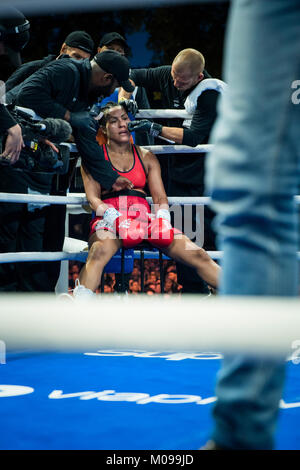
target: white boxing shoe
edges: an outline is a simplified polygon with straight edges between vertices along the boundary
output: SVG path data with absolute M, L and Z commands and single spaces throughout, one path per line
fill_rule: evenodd
M 69 302 L 74 302 L 74 300 L 73 296 L 67 293 L 62 293 L 57 296 L 59 300 L 61 300 Z
M 73 290 L 73 294 L 74 300 L 88 300 L 96 297 L 96 294 L 91 290 L 80 284 L 79 280 L 77 279 L 75 282 L 75 289 Z

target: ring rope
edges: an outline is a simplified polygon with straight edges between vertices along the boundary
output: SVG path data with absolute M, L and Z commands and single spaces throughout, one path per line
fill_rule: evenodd
M 1 340 L 5 343 L 7 351 L 16 350 L 67 352 L 95 350 L 101 349 L 167 351 L 185 351 L 236 352 L 258 356 L 266 355 L 286 357 L 295 351 L 296 343 L 299 339 L 300 323 L 300 300 L 295 298 L 239 297 L 219 297 L 183 296 L 174 298 L 161 296 L 96 296 L 89 300 L 89 308 L 82 308 L 87 303 L 66 301 L 50 294 L 22 295 L 24 294 L 2 294 L 0 315 L 1 333 Z
M 153 119 L 151 118 L 164 119 L 176 118 L 183 119 L 191 119 L 193 118 L 193 114 L 189 114 L 188 112 L 183 109 L 139 109 L 138 112 L 135 117 L 141 119 Z
M 88 251 L 82 250 L 83 251 L 72 252 L 68 252 L 64 251 L 60 252 L 14 252 L 0 253 L 0 264 L 22 262 L 32 262 L 41 261 L 46 262 L 57 261 L 74 260 L 79 261 L 84 263 L 86 260 L 88 255 Z M 158 259 L 160 254 L 156 251 L 144 250 L 143 255 L 145 259 Z M 222 252 L 218 251 L 207 251 L 208 255 L 213 259 L 217 260 L 222 258 Z M 134 250 L 134 259 L 140 259 L 142 253 L 138 250 Z M 163 259 L 166 260 L 172 259 L 167 256 L 163 254 Z M 300 258 L 300 252 L 299 254 L 299 260 Z

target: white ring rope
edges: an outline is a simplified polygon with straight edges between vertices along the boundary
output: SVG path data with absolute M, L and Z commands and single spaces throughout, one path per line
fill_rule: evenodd
M 70 260 L 79 261 L 85 263 L 88 255 L 88 251 L 83 250 L 76 252 L 69 252 L 65 251 L 59 252 L 16 252 L 0 253 L 0 263 L 31 262 L 44 261 L 42 262 L 61 261 Z M 155 251 L 150 251 L 144 250 L 144 259 L 159 259 L 159 253 Z M 222 258 L 222 253 L 217 251 L 207 251 L 208 255 L 213 259 L 217 260 Z M 141 255 L 141 252 L 137 250 L 134 250 L 134 259 L 140 259 Z M 163 255 L 163 259 L 171 259 L 164 255 Z
M 213 144 L 199 144 L 198 146 L 192 147 L 184 145 L 162 145 L 142 146 L 146 149 L 157 155 L 171 154 L 178 153 L 188 154 L 195 153 L 199 154 L 200 153 L 205 153 L 211 151 L 213 148 Z M 78 153 L 77 148 L 75 144 L 69 143 L 64 143 L 60 145 L 67 145 L 69 148 L 71 153 Z M 80 160 L 78 164 L 80 166 Z
M 188 112 L 183 109 L 139 109 L 138 112 L 135 117 L 141 119 L 150 119 L 154 118 L 161 119 L 171 119 L 175 118 L 180 119 L 191 119 L 193 118 L 193 114 L 189 114 Z
M 143 4 L 138 0 L 85 0 L 84 2 L 77 0 L 64 0 L 64 3 L 60 0 L 53 0 L 50 2 L 43 2 L 35 0 L 1 0 L 0 11 L 5 11 L 5 7 L 8 5 L 12 5 L 18 8 L 24 13 L 30 14 L 34 16 L 39 13 L 44 15 L 48 13 L 51 14 L 61 12 L 68 12 L 72 13 L 86 11 L 97 11 L 108 10 L 115 11 L 115 9 L 130 8 L 141 8 Z M 157 7 L 175 5 L 185 4 L 187 0 L 161 0 L 151 0 L 151 8 Z M 215 2 L 216 0 L 188 0 L 188 3 Z M 219 2 L 228 1 L 226 0 L 217 0 Z M 147 4 L 145 1 L 144 5 L 146 8 Z
M 288 355 L 294 353 L 300 337 L 300 299 L 249 297 L 219 297 L 184 296 L 177 298 L 159 296 L 150 298 L 146 295 L 133 297 L 98 296 L 91 298 L 87 308 L 86 301 L 80 302 L 64 301 L 50 294 L 20 295 L 1 294 L 0 323 L 1 327 L 0 338 L 5 343 L 7 351 L 15 350 L 62 351 L 85 351 L 102 349 L 164 351 L 182 351 L 240 352 L 258 355 Z
M 28 194 L 6 193 L 0 193 L 0 202 L 23 203 L 50 204 L 58 204 L 62 205 L 66 204 L 71 206 L 74 205 L 78 205 L 81 207 L 81 211 L 85 213 L 85 209 L 81 206 L 88 204 L 85 193 L 70 193 L 66 196 L 56 196 Z M 209 197 L 168 197 L 169 205 L 175 204 L 186 205 L 194 205 L 199 204 L 206 205 L 210 204 L 211 198 Z M 300 196 L 294 196 L 295 204 L 300 204 Z M 147 200 L 151 205 L 152 201 L 152 197 L 146 197 Z
M 88 255 L 88 251 L 69 252 L 64 251 L 60 252 L 14 252 L 0 253 L 0 264 L 22 262 L 35 262 L 40 261 L 44 262 L 59 261 L 64 261 L 71 260 L 80 262 L 85 263 Z M 159 259 L 159 253 L 154 251 L 150 251 L 144 250 L 144 259 Z M 217 260 L 221 260 L 223 256 L 223 251 L 207 251 L 207 253 L 212 259 Z M 139 250 L 134 250 L 134 259 L 140 259 L 141 254 Z M 300 260 L 300 252 L 297 252 L 297 259 Z M 164 255 L 163 255 L 163 259 L 171 259 Z

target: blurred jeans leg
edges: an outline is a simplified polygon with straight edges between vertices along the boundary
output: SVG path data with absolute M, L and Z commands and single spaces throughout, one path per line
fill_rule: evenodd
M 219 249 L 224 250 L 220 295 L 271 296 L 296 296 L 298 292 L 298 279 L 297 247 L 298 231 L 296 209 L 294 198 L 299 186 L 300 148 L 299 134 L 300 104 L 296 105 L 292 97 L 295 90 L 291 87 L 300 77 L 300 1 L 294 0 L 234 0 L 231 7 L 225 50 L 224 77 L 230 87 L 219 103 L 219 116 L 210 142 L 216 145 L 208 160 L 206 184 L 212 199 L 212 209 L 217 212 L 216 223 Z M 237 449 L 270 449 L 274 447 L 274 435 L 278 413 L 278 408 L 284 385 L 285 360 L 250 358 L 241 356 L 225 357 L 216 386 L 217 401 L 214 410 L 215 427 L 212 437 L 220 446 Z

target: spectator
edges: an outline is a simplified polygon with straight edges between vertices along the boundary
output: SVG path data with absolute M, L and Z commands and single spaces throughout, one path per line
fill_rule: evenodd
M 144 289 L 146 293 L 147 288 L 148 289 L 154 290 L 152 291 L 155 292 L 156 285 L 156 281 L 154 282 L 150 282 L 145 285 L 145 289 Z
M 155 293 L 157 294 L 161 294 L 161 281 L 159 280 L 157 280 L 155 286 Z
M 155 295 L 155 287 L 147 286 L 145 289 L 146 296 L 147 295 Z
M 118 33 L 116 32 L 110 32 L 105 34 L 101 37 L 97 51 L 98 53 L 102 52 L 106 50 L 113 50 L 123 55 L 127 55 L 129 51 L 129 47 L 124 37 Z
M 113 290 L 112 286 L 108 284 L 104 284 L 103 293 L 107 294 L 108 293 L 112 293 L 113 291 Z
M 169 269 L 171 270 L 167 270 L 167 272 L 166 277 L 176 283 L 177 283 L 177 274 L 175 269 L 174 271 L 174 268 Z

